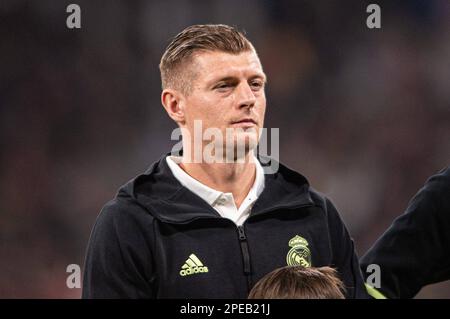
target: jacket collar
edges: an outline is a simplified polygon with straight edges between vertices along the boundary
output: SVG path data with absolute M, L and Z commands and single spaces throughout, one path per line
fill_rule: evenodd
M 206 202 L 181 184 L 173 175 L 165 159 L 169 154 L 165 154 L 146 171 L 120 188 L 117 197 L 132 199 L 149 211 L 154 217 L 164 222 L 177 223 L 186 223 L 199 218 L 221 218 L 219 214 Z M 309 190 L 309 184 L 305 177 L 279 163 L 279 169 L 275 174 L 265 174 L 265 185 L 264 189 L 253 206 L 250 217 L 273 211 L 279 208 L 290 209 L 302 206 L 309 206 L 313 205 Z M 270 165 L 273 159 L 265 158 L 262 164 L 263 166 Z

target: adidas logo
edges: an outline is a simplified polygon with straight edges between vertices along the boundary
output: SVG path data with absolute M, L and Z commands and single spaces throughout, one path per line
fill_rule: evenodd
M 207 273 L 208 271 L 208 267 L 204 266 L 203 264 L 198 258 L 195 254 L 191 254 L 184 264 L 181 268 L 180 274 L 182 277 L 198 273 Z

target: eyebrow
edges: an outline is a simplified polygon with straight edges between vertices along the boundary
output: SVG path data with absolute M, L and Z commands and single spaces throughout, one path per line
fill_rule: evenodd
M 213 80 L 209 83 L 214 84 L 220 82 L 229 82 L 237 80 L 238 78 L 234 76 L 227 76 Z M 267 78 L 265 74 L 255 74 L 248 79 L 250 80 L 257 79 L 261 79 L 265 82 L 263 83 L 267 83 Z

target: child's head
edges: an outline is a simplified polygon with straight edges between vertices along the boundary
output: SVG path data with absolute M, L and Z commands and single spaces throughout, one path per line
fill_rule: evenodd
M 343 284 L 337 275 L 337 271 L 329 267 L 321 267 L 317 268 L 313 267 L 306 268 L 301 266 L 286 266 L 275 270 L 269 273 L 259 280 L 250 292 L 248 299 L 345 299 L 343 294 L 344 288 Z

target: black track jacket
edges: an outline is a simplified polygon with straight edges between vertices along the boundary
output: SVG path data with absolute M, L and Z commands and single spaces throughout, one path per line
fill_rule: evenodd
M 336 210 L 331 202 L 311 189 L 306 179 L 301 175 L 280 164 L 277 174 L 265 174 L 265 188 L 253 206 L 250 216 L 240 228 L 230 220 L 223 218 L 209 205 L 199 197 L 181 185 L 171 172 L 166 162 L 165 155 L 144 174 L 137 177 L 122 187 L 115 198 L 104 206 L 97 219 L 90 238 L 85 264 L 82 297 L 90 298 L 246 298 L 251 288 L 261 277 L 278 267 L 299 264 L 307 266 L 331 266 L 336 268 L 347 290 L 347 298 L 367 298 L 366 291 L 352 240 Z

